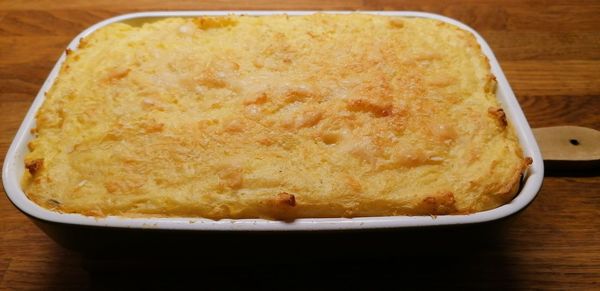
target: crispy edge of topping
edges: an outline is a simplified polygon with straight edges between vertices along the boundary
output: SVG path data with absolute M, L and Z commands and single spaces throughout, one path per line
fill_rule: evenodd
M 296 202 L 295 195 L 285 192 L 280 192 L 277 196 L 276 200 L 278 204 L 283 205 L 289 206 L 293 207 L 296 206 Z
M 508 124 L 508 122 L 506 118 L 506 115 L 503 109 L 498 107 L 492 107 L 488 108 L 488 113 L 492 115 L 493 117 L 499 121 L 502 128 L 506 128 Z
M 25 166 L 28 170 L 31 175 L 35 175 L 43 166 L 44 159 L 36 159 L 34 160 L 26 161 L 25 164 Z
M 454 195 L 452 192 L 448 191 L 449 192 L 444 192 L 437 195 L 425 197 L 422 201 L 419 207 L 427 211 L 431 215 L 441 215 L 453 213 L 457 212 Z

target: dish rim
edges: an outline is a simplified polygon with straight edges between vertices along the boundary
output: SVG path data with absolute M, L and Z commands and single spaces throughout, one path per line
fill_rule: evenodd
M 263 16 L 267 15 L 286 14 L 292 16 L 318 13 L 339 14 L 360 13 L 387 16 L 415 17 L 434 19 L 448 23 L 470 32 L 475 36 L 484 54 L 488 58 L 492 71 L 497 81 L 497 99 L 502 105 L 517 135 L 525 155 L 532 158 L 533 162 L 525 174 L 523 183 L 519 193 L 509 203 L 490 210 L 463 215 L 423 216 L 392 216 L 345 218 L 303 218 L 289 222 L 260 219 L 232 219 L 212 220 L 203 218 L 177 217 L 135 218 L 111 216 L 101 218 L 69 213 L 60 213 L 46 209 L 29 200 L 21 188 L 20 180 L 24 170 L 23 159 L 27 149 L 27 143 L 32 137 L 30 130 L 35 124 L 35 115 L 45 99 L 45 94 L 53 84 L 66 58 L 66 51 L 61 55 L 36 96 L 10 146 L 6 155 L 2 171 L 3 184 L 8 198 L 19 210 L 34 218 L 61 224 L 117 228 L 154 229 L 212 231 L 312 231 L 398 228 L 472 224 L 502 219 L 522 210 L 535 198 L 542 184 L 544 172 L 543 162 L 539 148 L 522 110 L 495 56 L 486 41 L 474 30 L 463 23 L 449 17 L 426 12 L 404 11 L 272 11 L 239 10 L 235 11 L 162 11 L 130 13 L 109 18 L 91 26 L 75 37 L 69 44 L 67 49 L 76 50 L 80 40 L 97 30 L 112 23 L 150 18 L 238 15 Z

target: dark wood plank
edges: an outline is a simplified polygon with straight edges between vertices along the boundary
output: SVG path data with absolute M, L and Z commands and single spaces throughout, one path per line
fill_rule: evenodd
M 597 129 L 600 125 L 600 115 L 589 108 L 600 109 L 600 95 L 579 96 L 575 95 L 539 96 L 532 97 L 524 95 L 517 95 L 517 98 L 521 104 L 526 116 L 532 127 L 539 127 L 556 126 L 559 119 L 561 125 L 571 125 L 584 126 Z
M 600 61 L 596 60 L 579 60 L 557 61 L 510 61 L 502 62 L 500 58 L 501 65 L 516 95 L 529 96 L 547 96 L 554 95 L 569 96 L 592 95 L 600 95 L 600 83 L 596 81 L 600 75 Z

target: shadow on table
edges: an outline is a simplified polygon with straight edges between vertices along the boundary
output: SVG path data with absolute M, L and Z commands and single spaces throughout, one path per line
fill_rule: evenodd
M 319 289 L 364 288 L 369 289 L 386 286 L 423 288 L 466 289 L 482 289 L 510 287 L 512 275 L 503 252 L 505 223 L 496 223 L 476 226 L 428 229 L 424 230 L 328 233 L 254 234 L 215 234 L 194 237 L 169 234 L 166 240 L 149 238 L 144 242 L 129 240 L 137 244 L 90 251 L 84 255 L 84 267 L 90 274 L 92 289 L 98 290 L 129 289 L 166 289 L 192 285 L 199 289 Z

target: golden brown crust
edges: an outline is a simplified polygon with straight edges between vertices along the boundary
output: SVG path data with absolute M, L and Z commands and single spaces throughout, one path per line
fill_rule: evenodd
M 278 194 L 276 199 L 277 203 L 275 204 L 281 205 L 294 207 L 296 204 L 295 196 L 286 192 L 282 192 Z
M 25 166 L 31 175 L 34 175 L 42 168 L 44 159 L 33 159 L 35 160 L 30 160 L 25 162 Z
M 347 108 L 351 111 L 359 111 L 371 113 L 375 116 L 380 117 L 385 117 L 391 115 L 393 110 L 393 104 L 379 104 L 371 102 L 367 100 L 361 99 L 356 100 L 352 100 L 348 102 Z
M 302 16 L 168 18 L 136 27 L 116 22 L 81 40 L 78 50 L 69 51 L 64 65 L 37 116 L 36 138 L 30 142 L 22 188 L 33 201 L 53 210 L 95 216 L 119 215 L 133 217 L 142 216 L 293 219 L 303 217 L 343 217 L 396 215 L 438 215 L 468 213 L 491 209 L 510 201 L 518 189 L 520 177 L 531 162 L 523 153 L 495 94 L 496 83 L 487 60 L 473 35 L 456 27 L 436 20 L 366 15 L 318 15 Z
M 504 112 L 502 108 L 496 107 L 490 107 L 488 110 L 488 111 L 494 118 L 498 120 L 499 123 L 502 128 L 505 128 L 508 124 L 505 113 Z
M 455 201 L 454 196 L 452 192 L 445 192 L 439 194 L 435 196 L 429 196 L 424 199 L 418 207 L 422 209 L 421 211 L 428 214 L 433 215 L 440 215 L 454 213 L 456 212 Z

